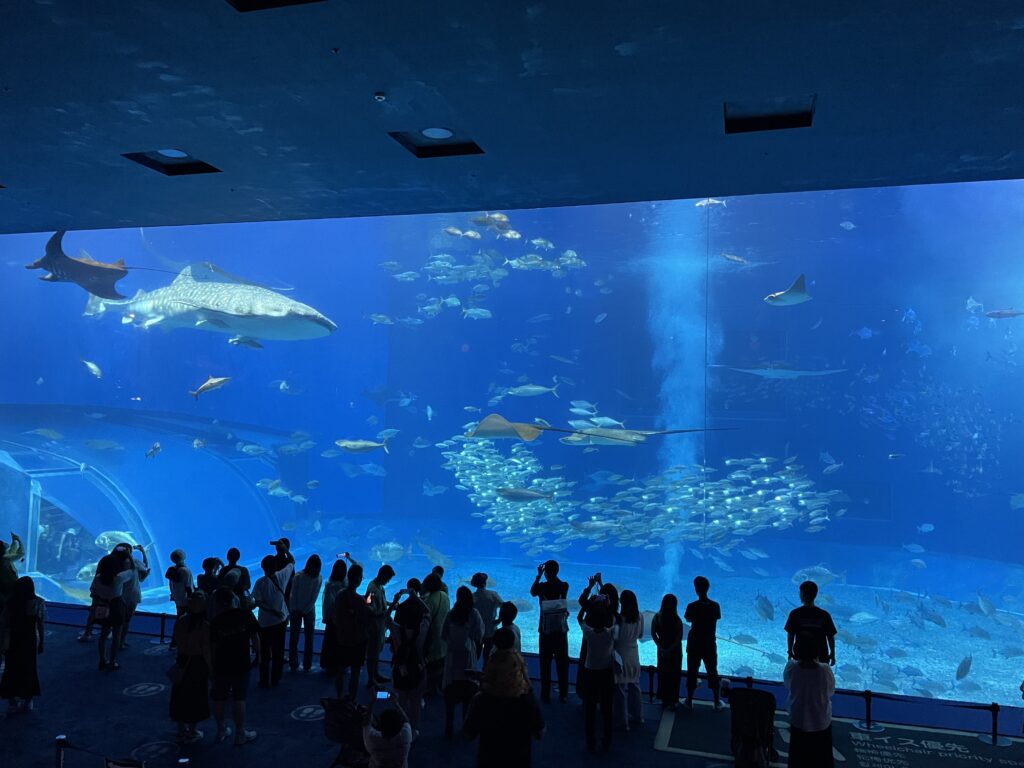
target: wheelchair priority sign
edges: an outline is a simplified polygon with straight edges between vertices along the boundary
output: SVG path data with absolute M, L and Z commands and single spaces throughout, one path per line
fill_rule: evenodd
M 164 684 L 152 682 L 143 682 L 134 684 L 123 689 L 123 694 L 130 697 L 149 697 L 163 692 L 166 688 Z
M 297 708 L 291 712 L 291 717 L 296 720 L 306 722 L 318 721 L 324 719 L 324 709 L 318 704 L 312 704 L 310 705 L 304 705 Z

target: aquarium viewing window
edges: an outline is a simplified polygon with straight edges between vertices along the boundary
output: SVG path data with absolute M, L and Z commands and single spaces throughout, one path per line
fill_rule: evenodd
M 252 568 L 278 536 L 288 536 L 300 565 L 315 553 L 328 565 L 348 551 L 372 573 L 385 561 L 397 570 L 396 586 L 442 563 L 451 591 L 480 571 L 519 609 L 525 649 L 536 650 L 537 608 L 528 593 L 539 563 L 556 557 L 574 600 L 591 574 L 637 594 L 642 611 L 656 611 L 666 591 L 690 601 L 694 575 L 707 575 L 724 614 L 719 627 L 720 670 L 778 680 L 787 654 L 784 622 L 802 580 L 814 579 L 839 629 L 836 672 L 839 686 L 916 696 L 1014 704 L 1024 648 L 1024 574 L 1019 555 L 1022 515 L 1019 342 L 1024 286 L 1017 264 L 1024 183 L 992 182 L 525 210 L 350 219 L 28 234 L 0 236 L 2 310 L 4 374 L 0 426 L 0 529 L 18 531 L 29 545 L 26 567 L 49 600 L 85 600 L 95 560 L 119 537 L 150 546 L 151 562 L 163 568 L 172 549 L 183 548 L 192 567 L 237 545 Z M 166 608 L 166 589 L 158 570 L 144 588 L 148 607 Z M 653 664 L 654 646 L 645 641 L 641 659 Z

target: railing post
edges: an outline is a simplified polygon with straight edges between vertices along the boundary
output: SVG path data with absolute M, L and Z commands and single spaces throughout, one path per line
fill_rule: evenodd
M 60 734 L 55 739 L 55 768 L 63 768 L 64 764 L 64 752 L 68 745 L 68 740 L 66 735 Z
M 884 727 L 873 722 L 872 717 L 872 700 L 873 696 L 871 690 L 866 690 L 863 692 L 865 700 L 865 718 L 854 724 L 854 727 L 862 731 L 872 733 L 878 733 L 884 731 Z
M 983 734 L 979 735 L 979 740 L 988 745 L 999 747 L 1005 747 L 1010 746 L 1011 742 L 1008 738 L 1000 736 L 998 730 L 998 719 L 1000 708 L 999 703 L 993 702 L 987 709 L 992 713 L 992 726 L 990 734 Z

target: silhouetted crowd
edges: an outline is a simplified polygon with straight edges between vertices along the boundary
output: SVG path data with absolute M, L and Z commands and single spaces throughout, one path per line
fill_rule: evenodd
M 657 649 L 657 696 L 665 709 L 677 709 L 685 671 L 684 707 L 691 708 L 703 665 L 715 710 L 721 709 L 730 687 L 718 677 L 716 629 L 722 610 L 709 596 L 710 582 L 701 575 L 693 580 L 696 598 L 680 614 L 677 596 L 667 593 L 649 623 L 640 610 L 635 592 L 606 583 L 595 573 L 573 603 L 554 559 L 539 565 L 530 592 L 538 600 L 539 702 L 522 656 L 516 604 L 502 600 L 479 572 L 451 598 L 440 564 L 422 579 L 410 579 L 389 598 L 386 592 L 396 572 L 386 563 L 365 583 L 364 567 L 346 552 L 337 558 L 324 582 L 322 560 L 314 553 L 298 571 L 287 538 L 280 538 L 260 563 L 261 573 L 254 582 L 237 549 L 202 561 L 202 572 L 195 577 L 182 550 L 173 551 L 165 577 L 177 615 L 171 642 L 175 662 L 166 670 L 170 686 L 169 712 L 183 744 L 205 740 L 199 725 L 214 716 L 216 742 L 251 743 L 258 735 L 246 723 L 246 701 L 253 667 L 260 689 L 280 686 L 286 664 L 296 674 L 313 672 L 316 601 L 324 628 L 318 670 L 334 677 L 337 699 L 329 715 L 353 727 L 346 763 L 402 767 L 419 732 L 423 708 L 437 698 L 444 706 L 444 735 L 477 738 L 479 766 L 530 766 L 532 741 L 544 736 L 543 704 L 569 700 L 569 624 L 575 620 L 583 635 L 575 686 L 582 703 L 585 748 L 608 750 L 616 729 L 628 730 L 644 724 L 639 641 L 652 639 Z M 790 692 L 790 766 L 832 766 L 831 707 L 836 629 L 829 614 L 814 604 L 818 586 L 806 581 L 799 586 L 802 605 L 791 612 L 785 626 L 790 656 L 782 676 Z M 12 715 L 31 708 L 40 691 L 36 657 L 43 652 L 45 606 L 29 577 L 18 578 L 14 564 L 24 556 L 16 535 L 9 546 L 0 541 L 0 641 L 6 661 L 0 687 Z M 150 569 L 144 547 L 120 543 L 97 563 L 88 618 L 79 640 L 96 640 L 99 670 L 115 672 Z M 738 699 L 733 695 L 733 750 L 739 759 L 771 758 L 771 719 L 762 739 L 736 739 Z M 379 664 L 386 647 L 390 657 L 389 678 Z

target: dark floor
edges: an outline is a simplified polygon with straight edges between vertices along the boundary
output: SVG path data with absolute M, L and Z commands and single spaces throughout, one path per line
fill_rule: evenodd
M 175 743 L 176 727 L 168 718 L 168 694 L 165 672 L 173 657 L 157 638 L 133 633 L 118 672 L 97 671 L 96 645 L 76 642 L 77 627 L 56 624 L 81 622 L 81 611 L 52 609 L 45 654 L 40 659 L 42 693 L 33 712 L 0 721 L 0 767 L 38 768 L 54 765 L 54 738 L 62 734 L 83 751 L 69 750 L 65 763 L 68 768 L 101 765 L 96 756 L 133 757 L 154 768 L 175 765 L 180 757 L 189 757 L 194 765 L 224 768 L 270 765 L 287 766 L 299 759 L 302 768 L 329 768 L 339 748 L 325 739 L 319 699 L 333 695 L 333 681 L 317 673 L 286 674 L 279 688 L 268 691 L 252 686 L 249 699 L 249 725 L 259 732 L 257 741 L 244 747 L 214 744 L 215 725 L 211 719 L 200 726 L 207 736 L 200 744 L 181 748 Z M 535 765 L 561 767 L 644 764 L 645 768 L 701 768 L 731 764 L 719 759 L 710 760 L 654 749 L 662 719 L 660 705 L 646 704 L 646 724 L 642 729 L 616 733 L 610 753 L 593 756 L 583 750 L 582 715 L 577 698 L 571 697 L 569 703 L 543 705 L 548 727 L 546 738 L 534 745 Z M 415 768 L 468 768 L 475 765 L 475 745 L 458 739 L 449 742 L 442 739 L 442 702 L 432 699 L 423 715 L 420 738 L 414 743 L 409 764 Z M 988 713 L 933 707 L 931 723 L 954 714 L 958 728 L 983 730 Z M 1024 765 L 1024 755 L 1019 744 L 1005 750 L 1004 765 Z M 159 634 L 159 619 L 137 618 L 138 629 Z M 687 720 L 681 719 L 673 735 L 674 742 L 686 741 Z M 728 710 L 709 715 L 728 719 Z M 837 701 L 837 716 L 844 706 Z M 681 712 L 682 719 L 694 714 Z

